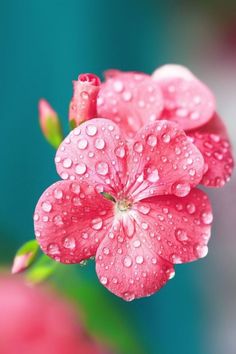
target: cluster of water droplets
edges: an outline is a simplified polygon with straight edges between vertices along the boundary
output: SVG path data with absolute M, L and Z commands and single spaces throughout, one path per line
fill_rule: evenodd
M 203 183 L 208 186 L 213 186 L 222 187 L 225 183 L 229 181 L 233 170 L 233 161 L 231 147 L 229 141 L 216 134 L 196 132 L 196 133 L 191 134 L 193 141 L 202 153 L 205 161 L 205 174 L 203 177 Z

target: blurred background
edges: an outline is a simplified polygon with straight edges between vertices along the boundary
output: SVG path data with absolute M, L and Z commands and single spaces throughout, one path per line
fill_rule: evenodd
M 67 131 L 68 104 L 72 94 L 72 81 L 82 72 L 94 72 L 102 77 L 102 72 L 109 68 L 143 71 L 150 73 L 158 66 L 167 63 L 178 63 L 188 67 L 213 90 L 217 98 L 218 110 L 227 125 L 232 143 L 236 146 L 236 0 L 163 1 L 153 0 L 140 1 L 76 0 L 0 0 L 0 113 L 1 124 L 0 151 L 1 170 L 0 177 L 0 265 L 10 264 L 16 250 L 23 242 L 33 238 L 32 216 L 36 202 L 45 188 L 58 179 L 53 161 L 55 152 L 44 140 L 39 129 L 37 106 L 39 98 L 46 97 L 59 114 Z M 176 277 L 154 296 L 130 303 L 126 303 L 110 294 L 97 281 L 92 261 L 84 268 L 71 267 L 72 271 L 62 274 L 66 280 L 63 292 L 82 308 L 87 329 L 112 347 L 112 342 L 118 343 L 119 353 L 136 354 L 135 341 L 142 353 L 151 354 L 212 354 L 219 353 L 236 354 L 236 241 L 235 237 L 236 173 L 222 190 L 213 190 L 209 192 L 212 199 L 215 219 L 208 257 L 196 263 L 177 266 Z M 78 295 L 84 283 L 85 294 Z M 100 311 L 95 309 L 98 299 L 101 306 Z M 72 294 L 72 286 L 79 289 Z M 85 313 L 90 310 L 90 317 Z

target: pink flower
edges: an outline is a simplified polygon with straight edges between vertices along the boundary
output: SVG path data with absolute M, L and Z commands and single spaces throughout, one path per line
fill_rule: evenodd
M 0 346 L 0 354 L 15 354 L 17 353 L 28 354 L 97 354 L 102 353 L 97 344 L 92 341 L 78 323 L 73 309 L 55 295 L 41 288 L 35 288 L 28 286 L 20 278 L 0 276 L 0 281 Z
M 128 72 L 124 73 L 117 70 L 109 70 L 106 75 L 107 81 L 102 84 L 97 101 L 98 107 L 98 116 L 109 118 L 120 125 L 128 137 L 133 137 L 136 132 L 146 123 L 159 119 L 166 119 L 174 121 L 192 137 L 193 141 L 202 153 L 205 161 L 205 172 L 201 183 L 207 186 L 214 187 L 221 187 L 229 180 L 233 169 L 233 159 L 229 139 L 223 123 L 215 110 L 215 99 L 209 88 L 199 80 L 187 69 L 181 66 L 175 65 L 165 65 L 154 72 L 151 76 L 141 73 Z
M 204 163 L 201 153 L 180 128 L 175 123 L 162 120 L 154 122 L 142 128 L 131 142 L 127 143 L 117 125 L 110 120 L 97 118 L 86 122 L 72 131 L 58 149 L 55 160 L 58 173 L 64 180 L 55 183 L 46 190 L 38 201 L 34 216 L 36 237 L 43 251 L 55 260 L 65 263 L 78 263 L 91 257 L 96 257 L 96 270 L 101 283 L 115 294 L 127 300 L 149 295 L 160 289 L 174 274 L 174 264 L 192 261 L 206 255 L 212 219 L 212 215 L 210 203 L 206 195 L 195 187 L 202 178 Z
M 83 74 L 79 75 L 78 80 L 73 82 L 74 86 L 74 92 L 72 100 L 70 104 L 69 113 L 69 118 L 72 128 L 80 124 L 84 121 L 97 116 L 97 105 L 96 103 L 100 85 L 101 84 L 100 80 L 96 75 L 88 73 L 89 74 Z

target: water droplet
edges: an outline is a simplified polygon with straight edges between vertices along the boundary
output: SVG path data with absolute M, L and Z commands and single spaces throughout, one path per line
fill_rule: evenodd
M 148 181 L 154 183 L 158 181 L 160 177 L 159 178 L 159 173 L 157 169 L 154 169 L 149 175 L 148 173 L 147 179 Z
M 75 170 L 76 174 L 81 175 L 82 175 L 86 172 L 87 168 L 87 166 L 83 163 L 79 163 L 75 168 Z
M 94 230 L 100 230 L 102 228 L 103 224 L 103 222 L 101 218 L 96 218 L 92 220 L 91 225 Z
M 173 262 L 175 264 L 181 264 L 182 262 L 181 258 L 174 254 L 170 257 L 172 263 Z
M 124 266 L 128 268 L 131 267 L 132 263 L 132 261 L 131 257 L 127 256 L 124 258 Z
M 171 280 L 173 277 L 174 279 L 175 273 L 174 269 L 170 269 L 172 270 L 168 269 L 166 272 L 167 275 L 169 280 Z
M 149 135 L 147 139 L 147 144 L 152 147 L 155 147 L 157 144 L 157 137 L 154 135 Z
M 124 83 L 123 85 L 122 81 L 118 80 L 116 80 L 113 85 L 115 91 L 119 93 L 123 91 L 124 87 Z
M 103 252 L 105 255 L 109 255 L 110 251 L 109 248 L 105 247 L 104 246 Z
M 68 158 L 66 158 L 63 162 L 63 167 L 66 168 L 70 168 L 72 165 L 72 160 Z
M 103 285 L 105 285 L 109 282 L 108 281 L 107 277 L 102 276 L 100 279 L 100 280 Z
M 35 220 L 33 221 L 38 221 L 39 219 L 39 215 L 36 213 L 35 212 L 33 219 Z
M 95 147 L 100 150 L 104 149 L 105 145 L 105 143 L 104 139 L 100 138 L 96 139 L 95 143 Z
M 191 203 L 187 204 L 186 208 L 189 214 L 194 214 L 196 210 L 196 207 L 194 203 Z
M 135 295 L 132 293 L 127 292 L 123 294 L 125 295 L 124 296 L 125 300 L 130 302 L 131 301 L 135 299 Z
M 97 131 L 97 127 L 95 125 L 89 124 L 88 126 L 87 124 L 86 131 L 87 135 L 92 136 L 96 135 Z
M 96 169 L 97 173 L 104 176 L 108 174 L 109 168 L 107 163 L 105 162 L 100 162 L 96 164 Z
M 63 245 L 64 247 L 71 250 L 75 249 L 76 245 L 76 243 L 75 238 L 71 236 L 68 236 L 64 238 Z
M 138 264 L 142 264 L 144 260 L 143 257 L 144 256 L 137 256 L 136 259 L 136 263 Z
M 48 201 L 46 201 L 42 203 L 42 207 L 43 211 L 48 212 L 50 212 L 52 209 L 52 204 Z
M 157 260 L 154 256 L 151 260 L 152 264 L 157 264 Z
M 80 139 L 78 142 L 78 148 L 82 150 L 86 149 L 87 145 L 88 145 L 88 141 L 85 139 Z
M 203 212 L 201 215 L 201 219 L 204 224 L 208 225 L 212 223 L 213 219 L 213 214 L 210 212 Z
M 138 204 L 137 208 L 139 211 L 140 212 L 145 215 L 147 215 L 150 211 L 150 207 L 147 205 L 142 204 Z
M 62 219 L 61 215 L 55 215 L 53 219 L 54 224 L 57 226 L 62 226 L 64 224 Z
M 60 254 L 60 250 L 58 245 L 56 243 L 52 243 L 50 244 L 49 244 L 47 248 L 48 254 L 52 256 L 54 255 L 58 255 Z
M 169 134 L 163 134 L 162 137 L 162 141 L 165 143 L 169 143 L 171 139 L 171 138 Z
M 89 98 L 89 93 L 85 91 L 82 91 L 80 94 L 81 98 L 84 100 L 88 100 Z
M 142 223 L 142 229 L 147 230 L 148 228 L 148 224 L 146 223 Z
M 196 244 L 194 248 L 195 254 L 198 258 L 202 258 L 206 256 L 208 253 L 208 246 L 203 244 L 204 245 L 198 244 Z
M 186 241 L 188 240 L 188 236 L 186 231 L 182 229 L 176 229 L 175 234 L 177 240 L 181 242 Z
M 141 153 L 143 150 L 143 146 L 141 142 L 136 142 L 134 145 L 134 151 L 139 152 L 137 153 Z
M 115 150 L 116 157 L 117 156 L 121 158 L 124 158 L 125 154 L 125 148 L 123 147 L 117 147 Z
M 128 102 L 131 101 L 132 97 L 132 93 L 128 91 L 125 91 L 122 95 L 124 101 Z
M 140 247 L 141 245 L 141 244 L 140 240 L 136 240 L 133 242 L 133 246 L 136 248 Z
M 173 192 L 176 196 L 180 197 L 184 197 L 184 196 L 188 195 L 191 189 L 190 185 L 187 183 L 175 183 L 172 188 L 173 188 Z
M 75 194 L 79 194 L 81 189 L 80 190 L 80 185 L 76 183 L 72 183 L 71 188 L 72 192 Z
M 62 190 L 58 189 L 55 189 L 54 192 L 54 197 L 59 200 L 62 199 L 63 195 L 63 194 Z

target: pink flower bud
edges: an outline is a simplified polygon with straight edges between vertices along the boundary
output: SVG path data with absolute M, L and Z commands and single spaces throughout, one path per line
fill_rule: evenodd
M 79 75 L 78 80 L 73 82 L 74 88 L 73 98 L 72 98 L 69 109 L 69 117 L 71 128 L 73 128 L 77 126 L 83 122 L 89 119 L 97 117 L 97 98 L 101 83 L 99 78 L 96 75 L 88 73 L 89 74 L 83 74 Z
M 45 99 L 41 99 L 39 102 L 39 118 L 40 126 L 44 136 L 47 140 L 54 148 L 58 148 L 59 145 L 63 139 L 62 131 L 61 126 L 58 115 L 57 114 L 50 105 Z

